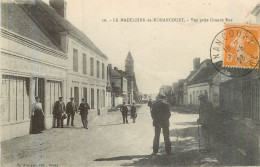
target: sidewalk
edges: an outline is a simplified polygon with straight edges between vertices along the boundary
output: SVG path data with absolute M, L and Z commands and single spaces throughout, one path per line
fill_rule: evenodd
M 67 127 L 65 119 L 64 122 L 64 128 L 54 128 L 43 131 L 43 133 L 39 134 L 29 134 L 24 136 L 1 142 L 1 166 L 16 166 L 18 162 L 26 162 L 27 158 L 29 163 L 33 157 L 37 154 L 36 158 L 40 160 L 40 159 L 49 155 L 47 154 L 51 154 L 51 158 L 45 163 L 50 162 L 50 164 L 56 162 L 55 157 L 58 157 L 61 151 L 66 153 L 66 150 L 73 150 L 80 147 L 80 143 L 76 143 L 73 141 L 80 141 L 80 139 L 85 138 L 83 135 L 88 135 L 94 131 L 95 132 L 94 128 L 98 125 L 112 124 L 121 118 L 119 114 L 114 112 L 94 116 L 93 115 L 88 118 L 89 129 L 87 130 L 83 129 L 82 126 L 80 115 L 78 114 L 75 115 L 75 119 L 74 121 L 75 127 L 70 127 L 72 126 Z M 33 165 L 32 163 L 28 165 Z

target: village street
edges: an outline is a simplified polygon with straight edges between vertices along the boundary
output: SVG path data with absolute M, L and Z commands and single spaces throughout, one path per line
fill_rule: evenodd
M 28 135 L 10 140 L 1 143 L 2 149 L 1 153 L 2 157 L 2 166 L 38 166 L 53 166 L 65 167 L 72 166 L 145 166 L 200 165 L 215 165 L 219 164 L 218 160 L 214 157 L 214 153 L 208 154 L 199 153 L 198 149 L 197 126 L 196 122 L 198 114 L 181 114 L 176 112 L 172 112 L 172 116 L 170 120 L 170 137 L 172 144 L 172 148 L 174 155 L 165 155 L 163 137 L 161 134 L 159 155 L 155 156 L 151 155 L 152 151 L 152 144 L 154 133 L 149 109 L 146 103 L 139 108 L 137 120 L 135 124 L 129 118 L 129 124 L 122 124 L 121 114 L 119 111 L 115 112 L 111 112 L 106 115 L 95 118 L 89 122 L 89 130 L 81 128 L 80 118 L 78 114 L 76 117 L 76 127 L 72 127 L 60 129 L 57 128 L 44 131 L 41 135 Z

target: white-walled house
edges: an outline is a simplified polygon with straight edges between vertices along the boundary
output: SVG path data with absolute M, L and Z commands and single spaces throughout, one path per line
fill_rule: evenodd
M 30 133 L 31 125 L 31 119 L 32 103 L 35 102 L 35 96 L 39 96 L 42 104 L 45 115 L 45 119 L 42 125 L 47 129 L 51 128 L 53 123 L 52 108 L 54 103 L 60 95 L 66 97 L 66 88 L 67 68 L 66 64 L 68 57 L 59 47 L 50 40 L 49 36 L 45 34 L 42 30 L 24 11 L 18 4 L 13 1 L 6 0 L 1 2 L 1 17 L 5 19 L 1 19 L 1 81 L 2 79 L 1 88 L 1 141 L 2 141 L 25 135 Z
M 205 59 L 199 66 L 192 74 L 189 78 L 189 81 L 187 85 L 188 86 L 187 90 L 188 94 L 188 104 L 196 105 L 200 105 L 199 104 L 198 96 L 202 94 L 207 94 L 208 96 L 209 101 L 213 102 L 213 106 L 218 106 L 219 104 L 219 86 L 221 82 L 221 78 L 222 79 L 226 77 L 222 74 L 215 68 L 210 59 Z
M 106 91 L 107 83 L 107 62 L 108 58 L 101 52 L 85 34 L 70 23 L 66 18 L 66 0 L 50 0 L 49 5 L 40 0 L 33 1 L 29 0 L 17 1 L 20 5 L 33 20 L 37 21 L 38 25 L 48 34 L 51 39 L 68 57 L 66 64 L 68 68 L 67 72 L 66 93 L 66 99 L 63 101 L 68 101 L 70 97 L 74 97 L 75 101 L 79 104 L 82 98 L 85 98 L 91 107 L 90 115 L 99 115 L 102 110 L 106 109 L 106 101 L 107 95 Z

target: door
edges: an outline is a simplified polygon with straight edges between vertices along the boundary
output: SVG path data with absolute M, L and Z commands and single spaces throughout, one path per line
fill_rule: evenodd
M 42 78 L 38 78 L 38 97 L 39 97 L 42 104 L 43 111 L 45 112 L 45 110 L 44 105 L 45 107 L 44 102 L 45 104 L 44 97 L 45 94 L 44 89 L 44 79 Z
M 115 107 L 115 96 L 116 95 L 112 94 L 112 107 Z
M 84 87 L 83 90 L 83 97 L 84 97 L 86 102 L 88 102 L 87 97 L 87 88 Z
M 44 98 L 45 94 L 44 89 L 45 84 L 44 83 L 44 79 L 42 78 L 37 78 L 37 88 L 39 88 L 35 90 L 38 90 L 38 94 L 37 92 L 39 99 L 40 97 L 40 101 L 42 104 L 43 111 L 45 114 L 45 106 L 44 108 L 45 104 L 44 106 L 45 102 Z M 45 128 L 44 124 L 44 120 L 42 119 L 41 118 L 40 126 L 40 130 L 44 130 Z
M 99 116 L 100 114 L 99 110 L 100 106 L 99 108 L 100 99 L 99 101 L 100 96 L 99 93 L 99 89 L 97 89 L 97 111 Z
M 79 88 L 78 87 L 74 87 L 74 100 L 78 107 L 79 103 Z

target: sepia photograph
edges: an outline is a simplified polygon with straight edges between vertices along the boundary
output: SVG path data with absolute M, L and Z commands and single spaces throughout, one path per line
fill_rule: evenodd
M 260 0 L 141 0 L 1 0 L 0 85 L 1 96 L 0 107 L 1 167 L 112 167 L 129 166 L 133 167 L 190 166 L 260 166 L 260 72 L 259 68 L 260 38 Z

